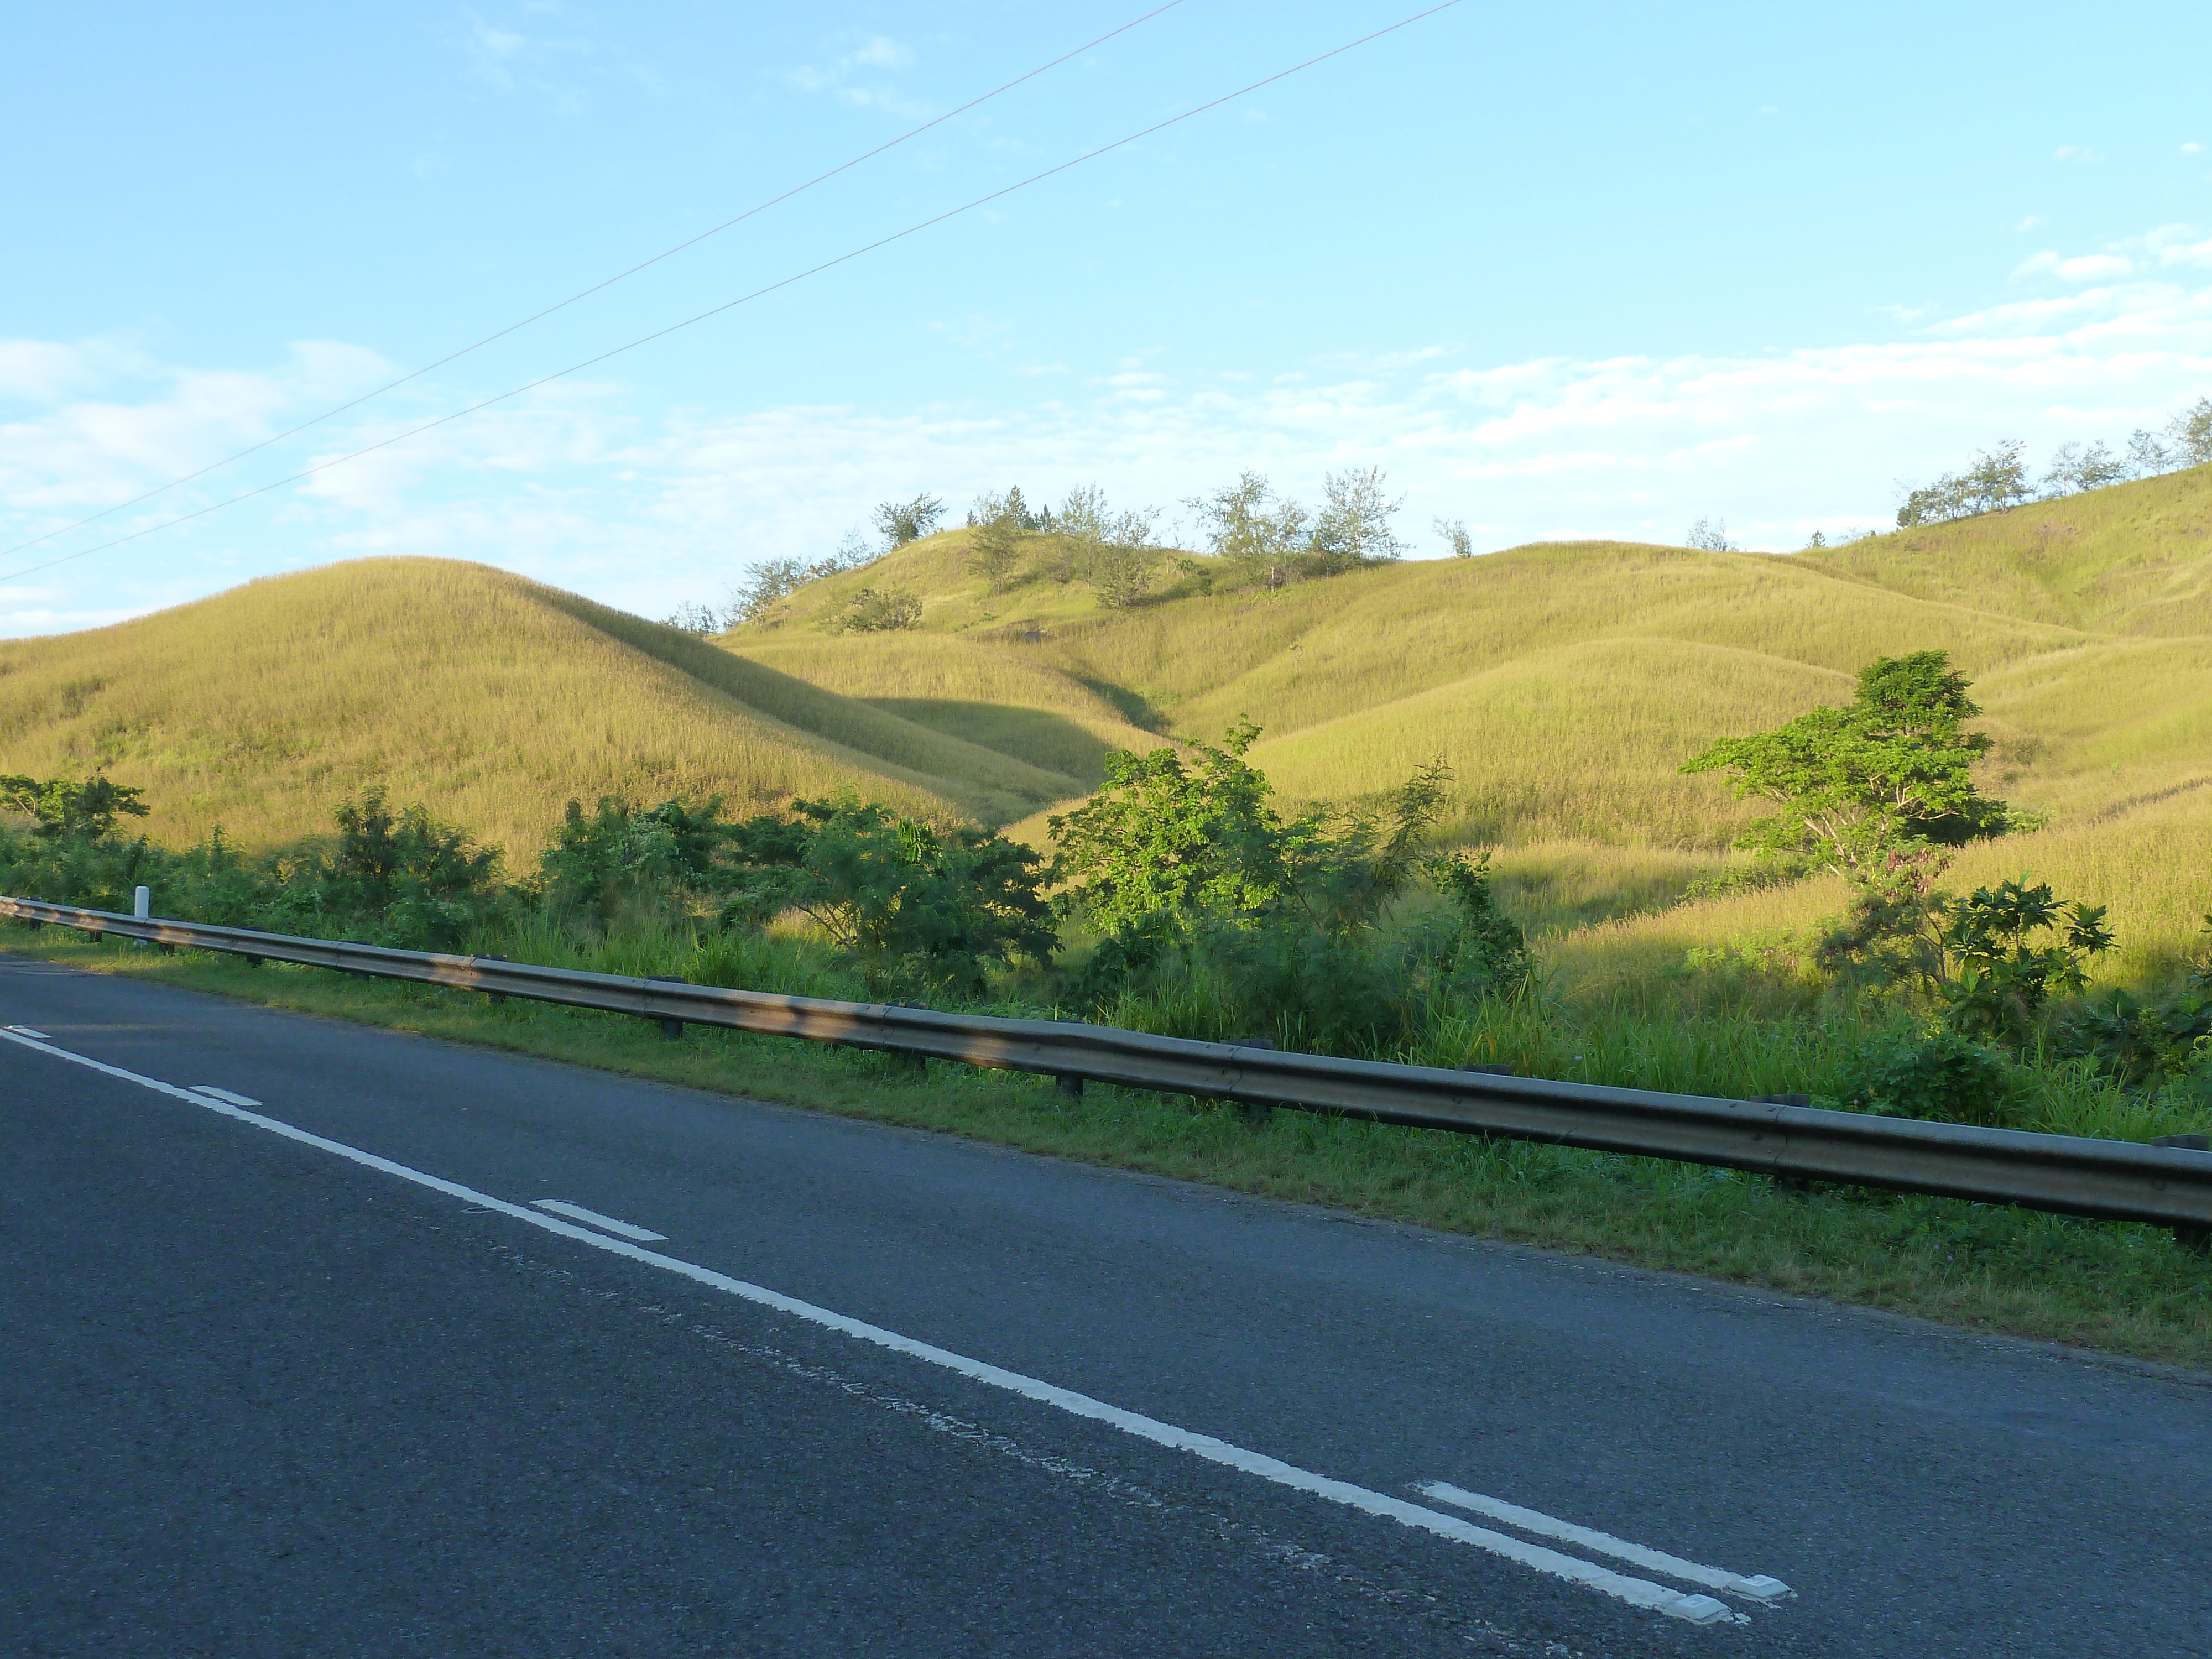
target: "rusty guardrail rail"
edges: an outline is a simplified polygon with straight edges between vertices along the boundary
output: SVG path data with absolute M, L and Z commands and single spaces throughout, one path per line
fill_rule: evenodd
M 282 935 L 0 896 L 0 918 L 134 939 L 610 1012 L 659 1021 L 696 1024 L 1054 1076 L 1072 1089 L 1088 1080 L 1149 1091 L 1320 1110 L 1389 1122 L 1731 1168 L 1793 1181 L 1820 1180 L 2171 1227 L 2182 1244 L 2203 1252 L 2212 1241 L 2212 1151 L 2030 1133 L 1817 1109 L 1322 1056 L 1156 1036 L 1085 1024 L 1024 1020 L 775 994 Z

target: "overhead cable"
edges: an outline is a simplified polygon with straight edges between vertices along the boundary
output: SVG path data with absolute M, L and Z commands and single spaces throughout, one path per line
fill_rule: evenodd
M 1182 3 L 1184 0 L 1167 0 L 1165 3 L 972 100 L 711 228 L 453 352 L 201 468 L 98 512 L 0 550 L 2 558 L 119 513 L 240 460 L 455 362 L 717 235 L 838 176 L 1085 53 Z
M 181 525 L 273 491 L 462 419 L 636 349 L 904 240 L 1261 89 L 1457 5 L 1462 0 L 1445 0 L 1308 59 L 1006 185 L 675 323 L 495 395 L 256 488 L 74 553 L 0 575 L 0 581 L 9 581 Z

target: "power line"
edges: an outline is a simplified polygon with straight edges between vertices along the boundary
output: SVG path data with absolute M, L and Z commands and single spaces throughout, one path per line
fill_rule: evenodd
M 247 447 L 105 509 L 0 550 L 0 558 L 33 547 L 139 504 L 265 449 L 453 362 L 641 272 L 838 176 L 1088 52 L 1182 3 L 1182 0 L 1170 0 L 1110 31 L 838 166 L 495 332 Z
M 1287 78 L 1457 5 L 1461 0 L 1443 2 L 1182 112 L 1143 128 L 1032 175 L 635 339 L 356 450 L 189 513 L 56 559 L 0 575 L 0 581 L 10 581 L 181 525 L 298 482 L 446 425 L 617 357 L 910 237 Z

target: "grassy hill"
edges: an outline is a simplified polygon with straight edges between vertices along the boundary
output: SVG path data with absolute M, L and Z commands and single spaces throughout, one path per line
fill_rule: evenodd
M 1497 846 L 1509 894 L 1540 926 L 1603 924 L 1619 960 L 1652 958 L 1810 920 L 1835 900 L 1818 886 L 1676 908 L 1687 881 L 1718 869 L 1748 811 L 1717 778 L 1681 776 L 1680 761 L 1718 736 L 1759 729 L 1849 694 L 1850 674 L 1875 655 L 1942 647 L 1972 676 L 1996 743 L 1990 787 L 2052 820 L 2049 830 L 1970 850 L 1959 871 L 1977 879 L 2028 872 L 2113 907 L 2135 968 L 2172 957 L 2212 895 L 2212 470 L 2198 470 L 1979 519 L 1785 557 L 1607 543 L 1533 545 L 1473 560 L 1396 564 L 1277 588 L 1236 587 L 1212 561 L 1176 555 L 1147 604 L 1112 611 L 1066 571 L 1052 539 L 1033 537 L 1007 590 L 995 594 L 968 569 L 968 532 L 951 531 L 801 590 L 764 621 L 708 642 L 481 566 L 421 560 L 374 560 L 258 582 L 191 606 L 83 635 L 0 645 L 0 771 L 111 773 L 149 790 L 156 836 L 189 841 L 218 823 L 250 846 L 320 830 L 335 798 L 377 779 L 526 855 L 572 797 L 721 794 L 742 809 L 848 787 L 921 815 L 982 822 L 1041 840 L 1044 814 L 1095 787 L 1109 751 L 1218 734 L 1248 714 L 1266 729 L 1254 756 L 1289 800 L 1375 797 L 1440 753 L 1458 775 L 1451 835 Z M 893 634 L 829 631 L 860 587 L 896 588 L 921 600 L 920 625 Z
M 534 850 L 569 798 L 726 795 L 738 808 L 780 806 L 793 796 L 849 788 L 930 817 L 1004 822 L 1079 791 L 1079 779 L 977 744 L 666 629 L 501 572 L 459 562 L 398 559 L 358 562 L 256 582 L 204 601 L 106 629 L 0 645 L 0 770 L 47 775 L 100 768 L 149 792 L 151 833 L 167 842 L 196 841 L 216 823 L 249 848 L 325 830 L 333 801 L 377 780 L 521 854 Z
M 1717 736 L 1762 728 L 1850 694 L 1850 675 L 1873 656 L 1942 647 L 1972 677 L 1996 744 L 1989 785 L 2021 806 L 2052 815 L 2050 831 L 1973 849 L 1960 866 L 1977 881 L 2027 871 L 2113 905 L 2137 968 L 2172 957 L 2212 898 L 2212 474 L 2203 469 L 1800 556 L 1718 553 L 1608 543 L 1534 545 L 1473 560 L 1395 565 L 1280 588 L 1218 592 L 1206 561 L 1179 556 L 1154 601 L 1127 611 L 1104 611 L 1040 537 L 1005 592 L 994 594 L 966 568 L 967 532 L 952 531 L 803 590 L 767 620 L 724 636 L 732 653 L 922 719 L 896 691 L 926 684 L 938 708 L 1012 703 L 1080 724 L 1098 740 L 1141 747 L 1175 737 L 1210 738 L 1245 714 L 1266 728 L 1254 757 L 1290 799 L 1375 796 L 1440 753 L 1460 779 L 1452 834 L 1501 846 L 1498 863 L 1535 921 L 1569 923 L 1666 906 L 1692 876 L 1717 869 L 1748 811 L 1717 778 L 1680 776 L 1680 762 Z M 1668 910 L 1662 951 L 1715 941 L 1739 922 L 1771 929 L 1837 902 L 1815 884 L 1751 902 Z M 862 586 L 895 587 L 921 600 L 920 625 L 897 635 L 826 635 L 823 630 Z M 939 715 L 946 730 L 993 742 L 981 717 Z M 1083 755 L 1055 748 L 1054 764 L 1080 769 Z

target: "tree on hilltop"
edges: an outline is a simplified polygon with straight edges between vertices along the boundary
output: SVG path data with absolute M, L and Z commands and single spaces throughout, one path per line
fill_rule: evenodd
M 1006 586 L 1018 556 L 1024 526 L 1018 489 L 1012 492 L 1012 502 L 988 496 L 978 501 L 978 509 L 969 516 L 973 529 L 968 557 L 970 567 L 987 580 L 990 592 L 996 594 Z
M 1076 489 L 1068 495 L 1052 527 L 1065 548 L 1068 574 L 1091 584 L 1107 609 L 1126 609 L 1142 599 L 1161 556 L 1152 532 L 1158 514 L 1153 508 L 1112 509 L 1102 488 L 1093 485 Z
M 878 505 L 874 514 L 875 521 L 890 548 L 895 550 L 930 535 L 937 529 L 944 515 L 944 503 L 925 492 L 905 502 L 885 501 Z
M 2212 397 L 2200 397 L 2197 403 L 2177 416 L 2168 428 L 2184 465 L 2194 467 L 2212 465 Z
M 1378 465 L 1362 471 L 1355 469 L 1328 475 L 1324 480 L 1325 504 L 1314 520 L 1309 545 L 1321 574 L 1333 574 L 1372 562 L 1395 560 L 1401 556 L 1406 545 L 1393 532 L 1389 520 L 1402 507 L 1403 497 L 1389 500 L 1383 487 L 1384 475 Z
M 1226 562 L 1253 568 L 1275 586 L 1286 577 L 1286 568 L 1301 547 L 1309 517 L 1304 508 L 1295 501 L 1278 497 L 1265 474 L 1247 470 L 1236 483 L 1206 496 L 1189 498 L 1184 504 L 1197 514 L 1209 551 Z
M 1247 471 L 1235 484 L 1184 502 L 1197 515 L 1208 550 L 1224 561 L 1256 573 L 1268 586 L 1280 586 L 1294 574 L 1325 576 L 1401 557 L 1407 548 L 1389 524 L 1403 501 L 1389 497 L 1381 468 L 1329 473 L 1324 480 L 1325 504 L 1318 514 L 1310 514 L 1299 502 L 1277 495 L 1265 474 Z
M 1960 473 L 1942 476 L 1928 486 L 1910 489 L 1896 516 L 1899 528 L 1945 522 L 2007 509 L 2033 499 L 2036 492 L 2027 477 L 2022 441 L 2010 439 L 1978 453 L 1973 465 Z

